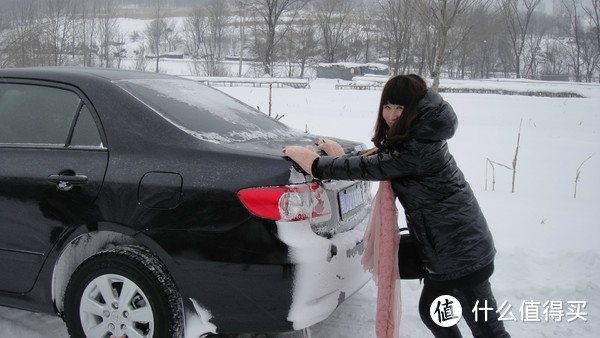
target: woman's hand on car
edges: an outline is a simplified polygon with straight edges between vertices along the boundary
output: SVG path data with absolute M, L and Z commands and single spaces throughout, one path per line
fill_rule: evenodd
M 328 156 L 332 156 L 339 157 L 344 155 L 345 153 L 341 146 L 336 142 L 332 140 L 328 139 L 320 139 L 317 143 L 317 148 L 325 152 Z
M 315 151 L 312 146 L 300 147 L 302 146 L 287 146 L 283 148 L 283 152 L 288 156 L 295 162 L 306 172 L 312 176 L 312 165 L 315 159 L 320 157 Z

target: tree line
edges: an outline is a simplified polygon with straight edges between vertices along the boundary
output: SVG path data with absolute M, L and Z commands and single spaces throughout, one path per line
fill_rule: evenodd
M 174 0 L 144 0 L 145 6 L 150 8 L 145 29 L 125 36 L 119 26 L 119 19 L 123 14 L 123 0 L 5 0 L 0 7 L 0 67 L 51 66 L 69 65 L 107 67 L 121 67 L 122 59 L 132 53 L 123 49 L 127 42 L 137 42 L 135 68 L 158 72 L 161 59 L 170 53 L 178 52 L 194 60 L 199 74 L 211 76 L 228 75 L 242 75 L 242 64 L 251 60 L 260 66 L 257 72 L 274 76 L 303 77 L 307 66 L 323 62 L 386 63 L 393 74 L 413 72 L 431 77 L 436 88 L 440 78 L 478 78 L 505 77 L 598 82 L 600 70 L 600 0 L 555 0 L 553 12 L 541 10 L 541 0 L 205 0 L 190 8 L 184 17 L 171 17 L 169 12 Z M 222 61 L 226 58 L 239 60 L 238 74 L 229 74 Z

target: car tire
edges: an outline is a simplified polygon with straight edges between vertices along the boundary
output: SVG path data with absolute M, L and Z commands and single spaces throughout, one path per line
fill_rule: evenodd
M 154 255 L 144 248 L 132 246 L 124 246 L 110 249 L 99 253 L 85 260 L 74 272 L 69 282 L 65 295 L 64 318 L 69 334 L 73 337 L 183 337 L 183 303 L 172 278 L 167 272 L 165 267 Z

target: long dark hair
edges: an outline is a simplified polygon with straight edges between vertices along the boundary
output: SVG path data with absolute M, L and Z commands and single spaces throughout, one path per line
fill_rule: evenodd
M 389 151 L 400 148 L 403 143 L 411 137 L 411 128 L 419 113 L 417 109 L 417 104 L 425 95 L 427 91 L 427 85 L 423 78 L 415 74 L 408 75 L 399 75 L 388 80 L 383 89 L 379 106 L 378 116 L 375 127 L 375 132 L 372 140 L 377 147 L 385 151 Z M 389 128 L 383 117 L 383 106 L 387 104 L 402 105 L 404 109 L 401 115 L 393 125 Z

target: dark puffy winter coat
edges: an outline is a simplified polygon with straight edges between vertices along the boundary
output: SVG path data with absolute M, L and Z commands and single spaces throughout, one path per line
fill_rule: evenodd
M 369 180 L 374 181 L 391 180 L 394 192 L 403 206 L 409 229 L 420 245 L 420 255 L 432 279 L 441 280 L 450 280 L 466 276 L 492 263 L 495 255 L 493 240 L 486 221 L 470 187 L 449 151 L 446 140 L 453 136 L 457 127 L 457 118 L 451 106 L 435 92 L 430 90 L 418 104 L 419 115 L 413 126 L 411 139 L 404 143 L 402 149 L 391 152 L 382 152 L 369 156 L 361 156 L 360 152 L 340 157 L 322 156 L 313 167 L 313 175 L 318 178 L 325 179 Z

